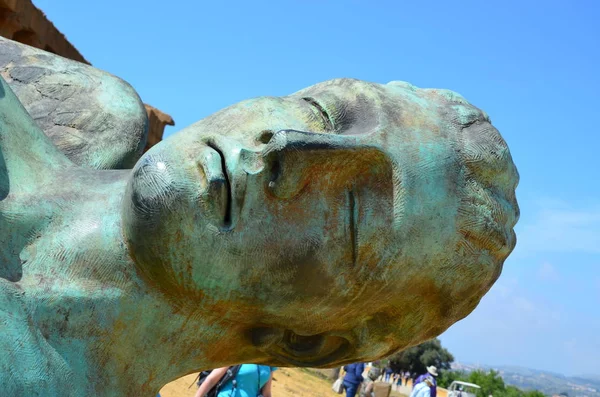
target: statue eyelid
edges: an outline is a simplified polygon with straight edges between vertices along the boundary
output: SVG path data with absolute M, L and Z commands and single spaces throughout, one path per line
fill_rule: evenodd
M 335 131 L 335 125 L 331 117 L 322 105 L 321 105 L 313 98 L 309 97 L 305 97 L 301 99 L 306 102 L 316 111 L 318 115 L 322 120 L 324 125 L 327 132 L 331 132 Z

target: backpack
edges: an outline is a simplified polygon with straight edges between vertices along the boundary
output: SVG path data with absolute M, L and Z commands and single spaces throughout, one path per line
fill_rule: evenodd
M 222 378 L 218 381 L 216 385 L 211 388 L 205 395 L 207 397 L 216 397 L 220 389 L 231 380 L 235 389 L 237 381 L 235 379 L 240 369 L 241 365 L 236 365 L 234 366 L 230 366 Z M 209 370 L 207 371 L 202 371 L 199 375 L 197 383 L 198 388 L 203 383 L 213 370 Z

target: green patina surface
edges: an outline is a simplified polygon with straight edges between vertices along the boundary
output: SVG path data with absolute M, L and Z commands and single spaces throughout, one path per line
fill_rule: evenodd
M 407 83 L 376 84 L 349 79 L 330 80 L 282 98 L 268 97 L 240 102 L 182 130 L 146 152 L 131 170 L 94 170 L 94 160 L 78 166 L 57 149 L 46 130 L 38 127 L 4 80 L 0 78 L 0 350 L 0 387 L 10 395 L 75 396 L 152 395 L 169 381 L 193 371 L 244 362 L 266 363 L 279 366 L 328 366 L 378 358 L 437 335 L 472 311 L 500 274 L 503 262 L 515 246 L 514 226 L 519 214 L 514 192 L 519 178 L 506 145 L 485 114 L 451 91 L 417 88 Z M 107 102 L 102 111 L 136 119 L 137 97 L 116 99 L 108 93 L 96 93 L 93 101 Z M 94 135 L 81 132 L 91 145 L 76 158 L 94 159 Z M 126 165 L 132 152 L 116 152 L 100 155 Z M 103 132 L 116 141 L 128 133 L 117 127 Z

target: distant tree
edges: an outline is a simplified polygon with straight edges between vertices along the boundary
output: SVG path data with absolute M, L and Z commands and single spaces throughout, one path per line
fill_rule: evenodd
M 546 397 L 545 394 L 537 390 L 533 390 L 531 391 L 525 391 L 524 393 L 524 397 Z
M 453 381 L 457 380 L 461 380 L 466 381 L 469 375 L 462 371 L 443 370 L 439 375 L 436 381 L 438 386 L 444 388 L 448 388 Z
M 443 348 L 439 339 L 435 338 L 416 346 L 412 347 L 388 357 L 389 363 L 393 370 L 398 373 L 401 370 L 408 371 L 412 373 L 422 374 L 426 372 L 426 367 L 433 365 L 441 370 L 450 369 L 450 364 L 454 361 L 454 357 L 447 349 Z
M 511 386 L 506 386 L 504 391 L 495 391 L 492 395 L 495 397 L 523 397 L 523 392 L 519 389 L 517 387 Z
M 495 397 L 501 395 L 506 392 L 505 384 L 503 379 L 497 371 L 491 370 L 487 373 L 481 370 L 471 371 L 467 380 L 468 382 L 477 384 L 482 388 L 477 390 L 477 397 L 487 397 L 491 395 Z M 513 397 L 517 396 L 509 396 Z
M 497 371 L 491 370 L 488 372 L 478 370 L 468 373 L 457 371 L 445 371 L 441 373 L 437 380 L 439 386 L 445 388 L 449 387 L 454 380 L 463 381 L 476 384 L 482 388 L 476 391 L 477 397 L 486 397 L 490 396 L 497 397 L 546 397 L 543 393 L 537 390 L 529 391 L 524 391 L 516 387 L 506 385 L 503 379 Z

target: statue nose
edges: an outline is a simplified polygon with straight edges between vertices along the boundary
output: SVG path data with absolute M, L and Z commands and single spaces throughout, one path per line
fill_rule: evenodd
M 288 199 L 297 195 L 309 184 L 321 183 L 323 188 L 350 186 L 358 175 L 369 173 L 374 161 L 378 161 L 385 156 L 380 150 L 365 142 L 360 137 L 307 132 L 294 130 L 281 130 L 272 135 L 262 154 L 263 158 L 264 170 L 268 179 L 268 188 L 277 198 Z

